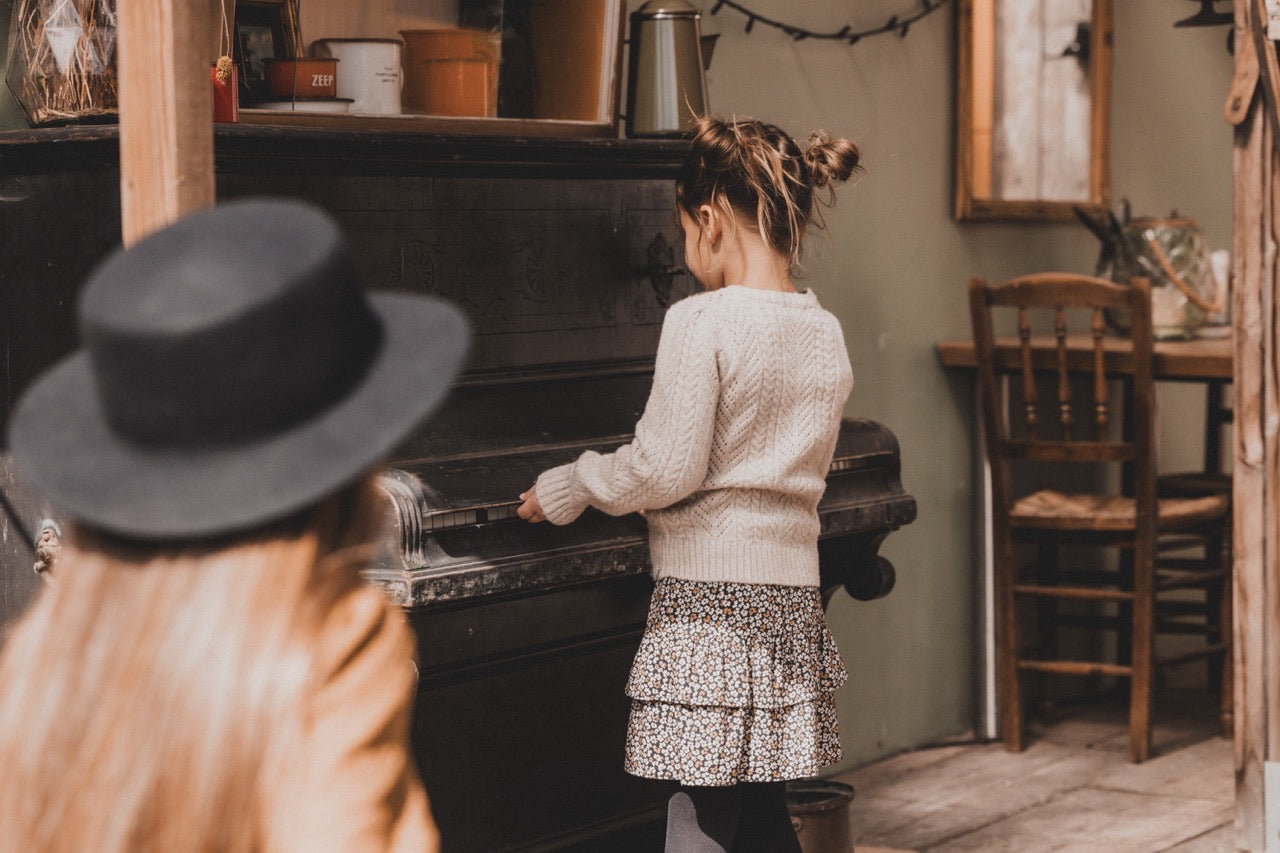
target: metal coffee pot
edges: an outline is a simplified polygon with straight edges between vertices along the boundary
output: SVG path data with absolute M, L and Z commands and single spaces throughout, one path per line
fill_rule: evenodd
M 630 33 L 629 87 L 624 131 L 628 137 L 674 137 L 683 133 L 694 118 L 705 114 L 709 106 L 705 73 L 716 36 L 702 37 L 700 33 L 700 10 L 686 0 L 649 0 L 630 15 Z

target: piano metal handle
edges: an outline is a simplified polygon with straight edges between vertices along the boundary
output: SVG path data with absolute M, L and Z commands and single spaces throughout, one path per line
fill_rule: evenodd
M 411 552 L 425 536 L 439 531 L 516 518 L 518 508 L 522 502 L 518 500 L 493 501 L 456 507 L 450 506 L 432 489 L 414 474 L 396 468 L 387 468 L 381 474 L 378 481 L 395 510 L 405 549 Z
M 691 274 L 686 268 L 675 263 L 675 250 L 660 230 L 646 247 L 646 258 L 648 262 L 642 271 L 649 281 L 659 305 L 664 308 L 670 306 L 674 276 Z

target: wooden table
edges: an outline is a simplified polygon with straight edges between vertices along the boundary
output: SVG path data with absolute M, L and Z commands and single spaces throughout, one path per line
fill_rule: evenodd
M 1154 348 L 1153 370 L 1156 381 L 1231 381 L 1233 366 L 1233 345 L 1230 336 L 1219 339 L 1194 339 L 1182 341 L 1158 341 Z M 977 368 L 974 347 L 972 340 L 942 341 L 935 346 L 942 364 L 946 368 Z M 1068 364 L 1086 370 L 1092 367 L 1092 339 L 1086 334 L 1068 335 Z M 1056 355 L 1055 340 L 1049 335 L 1033 337 L 1033 359 L 1050 367 Z M 1018 355 L 1016 338 L 997 340 L 996 359 L 1001 362 L 1016 367 Z M 1123 339 L 1109 337 L 1103 340 L 1109 354 L 1115 354 L 1107 366 L 1122 373 L 1125 368 L 1119 349 Z

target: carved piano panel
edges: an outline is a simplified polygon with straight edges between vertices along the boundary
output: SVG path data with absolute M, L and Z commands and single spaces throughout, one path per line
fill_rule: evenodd
M 350 183 L 289 174 L 241 179 L 227 175 L 220 188 L 226 194 L 267 193 L 307 197 L 336 213 L 357 249 L 356 259 L 363 279 L 370 287 L 435 294 L 455 302 L 469 314 L 475 335 L 469 369 L 471 377 L 513 370 L 522 373 L 555 365 L 576 365 L 597 372 L 613 362 L 652 359 L 666 305 L 692 292 L 697 285 L 679 261 L 683 238 L 676 219 L 670 179 L 622 180 L 600 178 L 571 181 L 534 177 L 505 180 L 418 176 L 366 179 L 382 191 L 371 195 L 367 187 L 353 198 L 341 193 Z

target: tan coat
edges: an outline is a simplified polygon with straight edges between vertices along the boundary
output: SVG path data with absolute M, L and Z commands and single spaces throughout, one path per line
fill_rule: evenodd
M 383 593 L 369 586 L 345 598 L 332 612 L 320 636 L 317 658 L 327 675 L 306 706 L 297 734 L 272 747 L 272 753 L 281 757 L 275 779 L 267 780 L 264 814 L 265 849 L 273 851 L 343 851 L 406 851 L 432 853 L 440 848 L 437 831 L 409 747 L 409 726 L 416 684 L 413 635 L 402 612 L 387 602 Z

